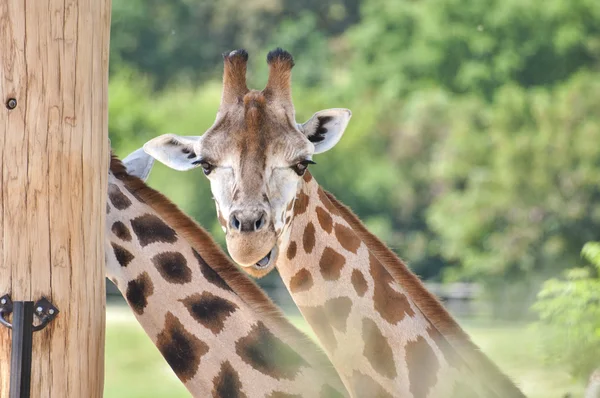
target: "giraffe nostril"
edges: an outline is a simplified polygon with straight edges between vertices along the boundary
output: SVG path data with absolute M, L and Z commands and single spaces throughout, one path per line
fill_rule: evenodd
M 265 227 L 268 221 L 267 214 L 263 211 L 252 211 L 245 213 L 238 210 L 230 214 L 229 224 L 232 231 L 244 233 L 249 233 L 258 231 Z
M 255 221 L 254 226 L 255 231 L 257 231 L 261 229 L 264 226 L 265 222 L 265 218 L 264 214 L 259 215 L 259 219 Z
M 235 215 L 236 214 L 232 214 L 230 221 L 230 224 L 232 228 L 239 231 L 241 228 L 241 223 L 239 220 Z

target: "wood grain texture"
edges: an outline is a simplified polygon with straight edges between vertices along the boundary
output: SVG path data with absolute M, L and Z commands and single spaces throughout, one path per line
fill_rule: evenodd
M 110 0 L 2 0 L 0 5 L 0 295 L 10 293 L 14 300 L 37 300 L 44 295 L 61 310 L 59 317 L 45 330 L 34 335 L 31 397 L 102 397 L 104 373 L 105 286 L 104 281 L 104 234 L 107 174 L 109 160 L 107 106 Z M 10 331 L 0 327 L 0 397 L 8 396 L 10 364 Z M 9 98 L 17 99 L 17 107 L 10 111 L 5 104 Z

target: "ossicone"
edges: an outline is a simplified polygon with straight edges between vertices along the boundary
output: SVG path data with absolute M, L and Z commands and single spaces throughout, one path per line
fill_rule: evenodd
M 263 92 L 267 99 L 291 103 L 291 71 L 295 64 L 292 55 L 288 52 L 280 48 L 276 48 L 268 53 L 267 58 L 267 62 L 269 66 L 269 76 L 267 85 Z
M 246 75 L 248 56 L 247 50 L 240 49 L 223 53 L 224 66 L 223 85 L 223 90 L 221 102 L 222 107 L 227 105 L 240 103 L 243 99 L 244 95 L 249 91 L 246 82 Z

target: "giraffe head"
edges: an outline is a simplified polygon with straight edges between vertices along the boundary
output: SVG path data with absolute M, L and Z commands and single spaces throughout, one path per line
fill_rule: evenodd
M 246 81 L 246 67 L 248 56 L 243 49 L 224 54 L 224 73 L 221 103 L 214 124 L 200 137 L 185 137 L 169 134 L 155 138 L 144 145 L 144 151 L 175 170 L 188 170 L 199 166 L 210 181 L 219 220 L 225 232 L 228 251 L 234 260 L 250 273 L 261 277 L 274 267 L 278 241 L 292 218 L 293 205 L 301 179 L 314 155 L 329 150 L 339 141 L 352 114 L 348 109 L 331 109 L 318 112 L 304 124 L 296 123 L 291 93 L 291 72 L 294 62 L 290 53 L 277 48 L 268 54 L 269 75 L 266 87 L 261 91 L 247 89 Z

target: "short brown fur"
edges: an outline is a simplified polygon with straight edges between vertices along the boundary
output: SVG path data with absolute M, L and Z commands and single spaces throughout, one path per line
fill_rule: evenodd
M 224 106 L 231 104 L 237 104 L 244 96 L 248 91 L 246 83 L 246 75 L 248 54 L 242 50 L 227 54 L 224 54 L 223 92 L 221 105 Z
M 267 59 L 269 66 L 269 76 L 267 85 L 264 90 L 265 96 L 270 99 L 275 99 L 284 102 L 288 102 L 291 106 L 291 74 L 294 63 L 293 59 L 289 53 L 284 53 L 280 48 L 269 53 Z

